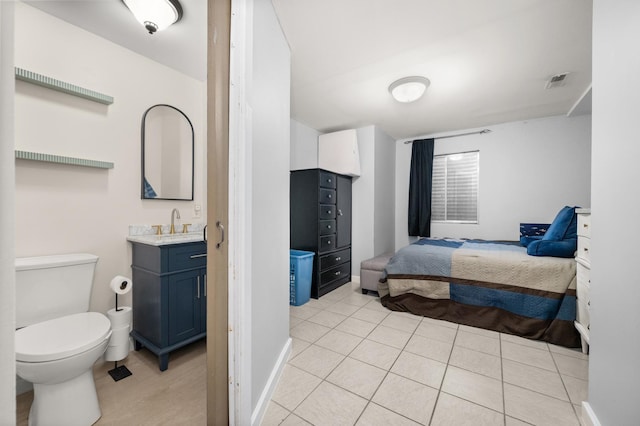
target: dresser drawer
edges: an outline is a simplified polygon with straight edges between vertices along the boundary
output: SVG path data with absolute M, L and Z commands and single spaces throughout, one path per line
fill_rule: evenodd
M 578 214 L 577 217 L 578 224 L 577 227 L 577 232 L 578 236 L 582 236 L 590 238 L 591 234 L 591 214 Z
M 588 264 L 590 264 L 590 238 L 584 237 L 578 237 L 577 252 L 577 257 L 583 260 Z
M 578 300 L 577 304 L 576 321 L 583 325 L 588 331 L 590 327 L 590 319 L 589 304 L 585 303 L 580 300 Z
M 196 245 L 187 244 L 183 244 L 170 248 L 168 259 L 169 271 L 181 270 L 202 267 L 206 267 L 207 257 L 207 252 L 205 243 L 195 244 Z
M 351 262 L 345 263 L 330 269 L 320 274 L 320 287 L 331 282 L 349 275 L 351 268 Z
M 332 251 L 335 247 L 336 242 L 335 235 L 336 234 L 332 234 L 332 235 L 325 236 L 321 236 L 320 238 L 319 251 L 321 253 L 329 251 Z
M 587 302 L 589 301 L 590 281 L 590 269 L 581 264 L 577 262 L 577 296 L 578 298 Z
M 336 175 L 332 173 L 323 171 L 319 171 L 319 186 L 325 188 L 330 188 L 335 189 L 336 187 Z
M 336 206 L 332 204 L 319 204 L 318 216 L 320 220 L 324 220 L 335 219 L 336 217 Z
M 584 287 L 588 290 L 591 284 L 591 270 L 579 262 L 576 262 L 576 280 L 578 284 L 578 292 L 580 292 L 580 286 Z M 580 294 L 577 296 L 580 297 Z
M 327 235 L 334 234 L 336 231 L 336 221 L 334 220 L 322 220 L 320 221 L 319 222 L 319 234 L 322 235 Z
M 320 188 L 319 193 L 319 202 L 325 204 L 335 204 L 336 202 L 336 191 L 332 189 L 330 189 Z
M 320 257 L 320 270 L 323 271 L 336 265 L 346 262 L 350 260 L 350 249 L 346 249 L 331 254 Z

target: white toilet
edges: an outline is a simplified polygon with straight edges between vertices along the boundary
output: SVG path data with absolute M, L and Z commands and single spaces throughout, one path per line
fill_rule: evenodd
M 91 367 L 106 350 L 111 334 L 110 320 L 103 314 L 88 311 L 97 256 L 89 254 L 68 254 L 16 259 L 16 322 L 15 345 L 17 374 L 34 385 L 34 397 L 29 416 L 29 425 L 91 425 L 99 419 L 101 414 Z

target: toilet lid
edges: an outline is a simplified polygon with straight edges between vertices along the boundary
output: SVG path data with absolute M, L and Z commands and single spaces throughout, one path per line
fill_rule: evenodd
M 16 360 L 26 362 L 40 362 L 56 360 L 76 355 L 90 349 L 109 337 L 111 325 L 109 320 L 106 316 L 96 312 L 82 312 L 38 323 L 16 330 L 15 335 L 15 344 Z

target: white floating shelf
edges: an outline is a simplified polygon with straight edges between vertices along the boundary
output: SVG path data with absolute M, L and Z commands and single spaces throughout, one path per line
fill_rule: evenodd
M 34 84 L 64 93 L 79 97 L 106 105 L 110 105 L 114 102 L 114 98 L 110 96 L 88 89 L 52 78 L 47 76 L 30 71 L 15 66 L 15 78 L 19 80 Z
M 19 159 L 46 162 L 70 165 L 106 169 L 110 169 L 114 168 L 114 163 L 94 160 L 70 157 L 33 152 L 19 150 L 15 150 L 15 158 Z

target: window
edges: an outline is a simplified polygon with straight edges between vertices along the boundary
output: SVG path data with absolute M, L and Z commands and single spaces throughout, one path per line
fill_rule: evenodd
M 479 178 L 479 151 L 434 156 L 432 180 L 432 220 L 442 222 L 477 223 L 478 182 Z

